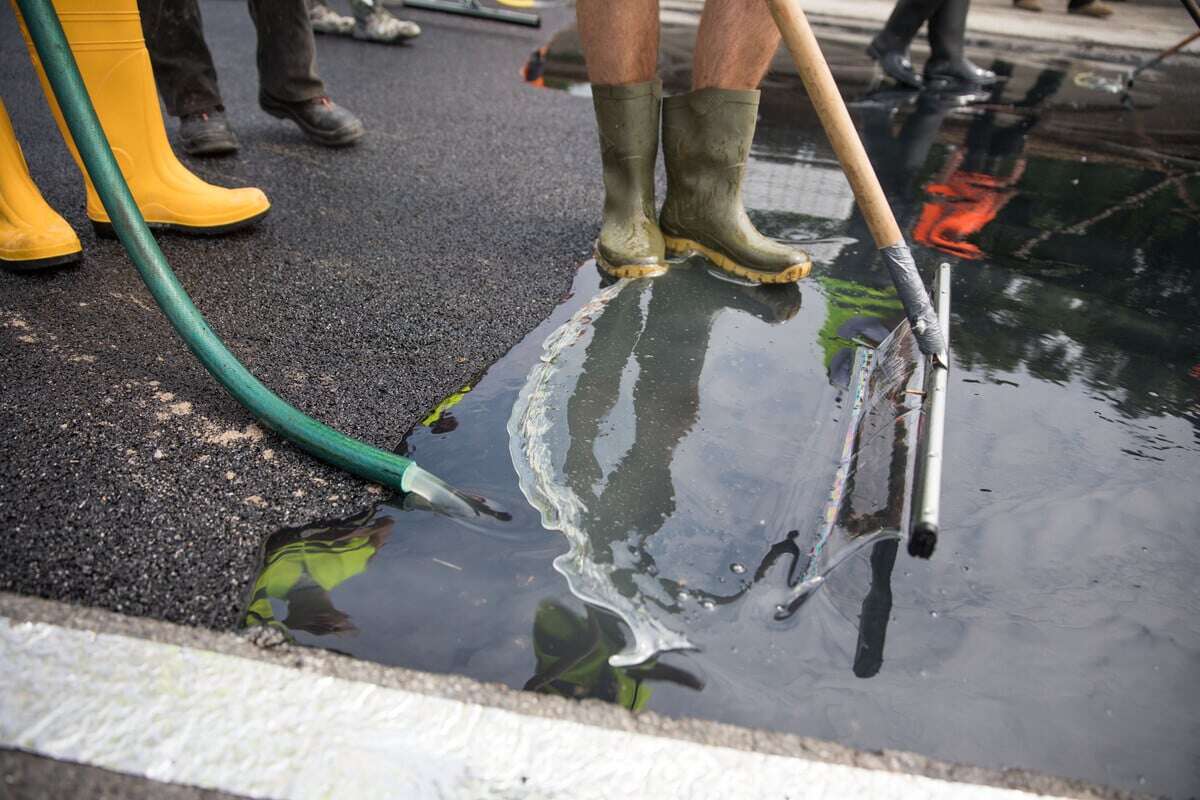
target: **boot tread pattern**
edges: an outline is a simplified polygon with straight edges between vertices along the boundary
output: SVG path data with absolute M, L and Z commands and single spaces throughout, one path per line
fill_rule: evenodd
M 669 254 L 678 255 L 693 252 L 700 254 L 724 271 L 736 276 L 759 283 L 770 284 L 795 283 L 811 273 L 812 261 L 805 255 L 803 261 L 789 266 L 779 272 L 758 270 L 742 265 L 730 258 L 694 240 L 666 235 L 665 241 Z
M 617 278 L 626 278 L 635 279 L 661 276 L 668 271 L 668 265 L 664 263 L 615 265 L 608 262 L 597 250 L 595 254 L 596 261 L 605 273 Z

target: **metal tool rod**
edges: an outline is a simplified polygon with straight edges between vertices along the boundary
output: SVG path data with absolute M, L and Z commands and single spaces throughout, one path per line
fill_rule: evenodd
M 935 358 L 927 359 L 925 431 L 919 457 L 915 515 L 909 545 L 909 554 L 927 558 L 933 553 L 939 531 L 939 523 L 947 385 L 948 381 L 948 352 L 946 361 Z M 950 282 L 950 264 L 941 263 L 935 282 L 934 299 L 942 332 L 949 347 Z

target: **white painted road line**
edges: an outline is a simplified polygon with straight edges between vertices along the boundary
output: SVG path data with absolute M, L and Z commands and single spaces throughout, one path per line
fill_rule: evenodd
M 0 617 L 0 745 L 161 781 L 187 784 L 255 797 L 295 798 L 364 797 L 443 798 L 764 798 L 1029 800 L 1039 794 L 746 751 L 590 726 L 326 676 L 211 651 Z

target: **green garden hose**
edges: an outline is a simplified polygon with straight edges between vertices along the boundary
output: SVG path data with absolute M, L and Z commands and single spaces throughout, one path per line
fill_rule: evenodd
M 50 0 L 17 0 L 54 94 L 88 172 L 117 235 L 154 298 L 182 339 L 214 378 L 267 427 L 285 437 L 319 459 L 358 476 L 402 492 L 412 492 L 425 498 L 433 509 L 456 516 L 478 516 L 480 501 L 460 494 L 406 458 L 353 439 L 309 417 L 270 391 L 237 360 L 207 323 L 177 279 L 148 228 L 118 166 Z

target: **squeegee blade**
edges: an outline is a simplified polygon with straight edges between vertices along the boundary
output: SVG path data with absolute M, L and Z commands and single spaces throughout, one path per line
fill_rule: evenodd
M 479 0 L 406 0 L 405 6 L 412 8 L 450 13 L 531 27 L 541 27 L 541 17 L 535 13 L 480 5 Z

